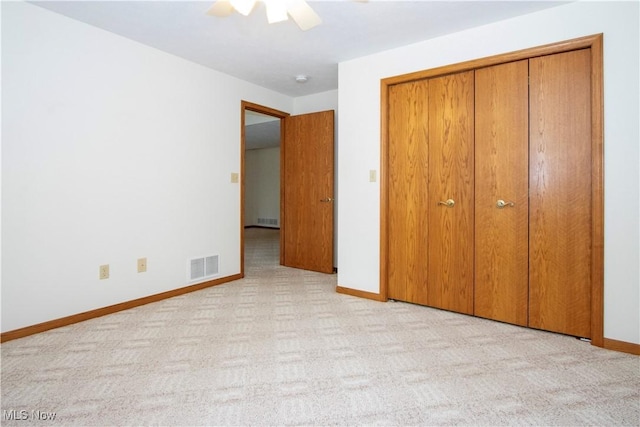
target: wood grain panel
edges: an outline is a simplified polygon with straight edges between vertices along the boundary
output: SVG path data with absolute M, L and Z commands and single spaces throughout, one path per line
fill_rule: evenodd
M 474 71 L 429 79 L 428 134 L 429 163 L 428 178 L 428 205 L 430 214 L 428 220 L 429 243 L 428 266 L 428 305 L 469 314 L 473 314 L 474 223 Z M 455 205 L 452 209 L 438 203 L 453 198 Z
M 284 119 L 284 134 L 283 161 L 284 167 L 283 198 L 283 227 L 286 231 L 284 239 L 283 259 L 286 266 L 328 273 L 333 273 L 333 238 L 334 230 L 333 213 L 334 205 L 332 201 L 322 201 L 328 198 L 334 199 L 334 111 L 321 112 L 288 117 Z
M 591 61 L 591 112 L 592 182 L 592 260 L 591 293 L 591 344 L 600 347 L 604 346 L 604 169 L 604 151 L 603 64 L 603 38 L 601 34 L 595 37 L 590 47 Z
M 476 169 L 475 190 L 475 266 L 474 315 L 525 326 L 528 322 L 528 109 L 528 61 L 524 60 L 475 70 L 475 111 L 476 115 L 475 136 Z M 513 207 L 497 208 L 498 199 L 516 203 Z
M 428 80 L 389 87 L 388 98 L 389 111 L 388 124 L 389 149 L 388 156 L 388 186 L 389 190 L 388 229 L 389 236 L 388 257 L 388 298 L 422 304 L 427 304 L 427 247 L 428 235 L 427 220 L 428 216 L 427 193 L 427 124 Z
M 592 223 L 591 236 L 591 341 L 593 345 L 604 347 L 609 340 L 604 338 L 603 294 L 604 280 L 604 227 L 603 214 L 604 210 L 603 161 L 603 99 L 602 76 L 603 34 L 597 34 L 584 37 L 499 55 L 388 78 L 381 80 L 382 99 L 386 100 L 389 87 L 410 82 L 526 59 L 575 51 L 581 49 L 588 49 L 591 53 L 591 90 L 590 95 L 591 115 L 591 198 L 591 219 Z M 387 280 L 388 254 L 389 242 L 398 237 L 388 234 L 389 183 L 385 172 L 388 168 L 390 143 L 387 130 L 389 102 L 381 102 L 381 161 L 382 169 L 380 186 L 381 198 L 381 234 L 380 257 L 381 285 L 380 294 L 385 295 L 388 287 Z M 537 125 L 531 123 L 532 129 Z
M 582 337 L 591 337 L 591 307 L 592 190 L 591 179 L 591 75 L 590 50 L 585 49 L 530 59 L 530 303 L 529 326 Z

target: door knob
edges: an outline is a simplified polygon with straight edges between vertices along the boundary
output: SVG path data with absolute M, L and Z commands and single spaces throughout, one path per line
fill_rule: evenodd
M 319 200 L 324 203 L 329 203 L 334 201 L 336 199 L 330 198 L 332 197 L 328 197 L 324 199 Z
M 440 201 L 439 200 L 438 205 L 442 205 L 446 206 L 450 208 L 454 207 L 455 203 L 456 202 L 452 199 L 449 199 L 445 201 Z
M 507 207 L 514 207 L 516 203 L 512 202 L 506 202 L 503 200 L 498 200 L 496 203 L 496 207 L 500 209 Z

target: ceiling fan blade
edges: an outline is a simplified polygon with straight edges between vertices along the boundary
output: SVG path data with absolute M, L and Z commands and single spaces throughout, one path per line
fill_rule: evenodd
M 214 16 L 223 17 L 229 16 L 234 10 L 229 0 L 218 0 L 207 10 L 206 14 Z
M 290 4 L 287 10 L 289 14 L 299 27 L 304 31 L 308 30 L 320 24 L 322 21 L 319 15 L 309 6 L 305 0 L 293 0 Z
M 288 19 L 286 4 L 281 0 L 263 0 L 266 8 L 267 20 L 269 24 L 285 21 Z
M 256 4 L 257 0 L 229 0 L 234 9 L 244 16 L 248 16 L 254 8 Z

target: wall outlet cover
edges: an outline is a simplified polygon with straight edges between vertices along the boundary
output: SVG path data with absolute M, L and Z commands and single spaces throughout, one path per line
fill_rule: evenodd
M 101 265 L 99 268 L 99 279 L 101 280 L 108 279 L 109 277 L 109 265 L 107 264 L 105 265 Z

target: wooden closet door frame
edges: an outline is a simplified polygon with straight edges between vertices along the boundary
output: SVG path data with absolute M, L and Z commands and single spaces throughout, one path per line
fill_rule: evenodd
M 592 163 L 591 175 L 592 181 L 592 253 L 591 314 L 591 344 L 600 347 L 605 347 L 604 330 L 604 196 L 603 147 L 604 142 L 603 97 L 603 34 L 588 36 L 465 62 L 388 78 L 381 80 L 381 134 L 380 213 L 381 218 L 380 231 L 380 300 L 387 301 L 389 238 L 388 228 L 389 222 L 388 151 L 389 147 L 387 123 L 388 119 L 388 91 L 390 86 L 433 77 L 545 55 L 553 54 L 588 48 L 591 52 L 591 106 L 592 110 L 591 139 Z

